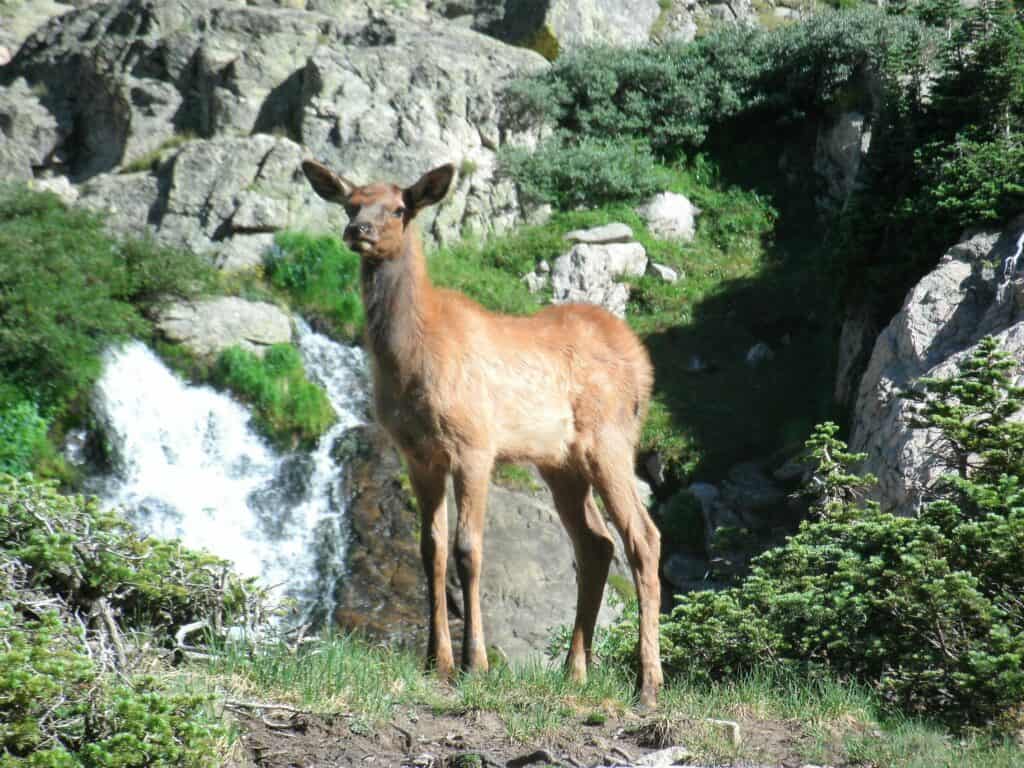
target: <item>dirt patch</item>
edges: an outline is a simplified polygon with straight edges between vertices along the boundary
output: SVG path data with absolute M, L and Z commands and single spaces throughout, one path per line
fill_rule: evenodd
M 648 754 L 668 746 L 685 746 L 691 753 L 685 764 L 707 766 L 755 766 L 767 768 L 795 768 L 808 764 L 807 749 L 811 739 L 797 722 L 745 719 L 738 720 L 742 742 L 738 748 L 730 742 L 729 734 L 701 720 L 645 718 L 631 713 L 588 726 L 586 718 L 558 732 L 522 743 L 510 739 L 506 725 L 497 715 L 487 712 L 437 713 L 425 708 L 404 708 L 385 725 L 369 726 L 356 716 L 315 714 L 270 707 L 261 710 L 249 707 L 234 709 L 241 734 L 235 768 L 296 768 L 406 766 L 413 768 L 518 768 L 552 766 L 579 768 L 601 765 L 629 765 Z M 836 760 L 825 763 L 840 768 L 846 764 L 818 740 L 818 748 Z

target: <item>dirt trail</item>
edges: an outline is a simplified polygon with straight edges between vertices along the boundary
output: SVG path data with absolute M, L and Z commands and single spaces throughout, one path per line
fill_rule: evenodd
M 644 757 L 671 745 L 687 745 L 691 751 L 683 766 L 756 766 L 760 768 L 802 768 L 810 763 L 800 755 L 807 738 L 798 723 L 749 719 L 738 720 L 741 737 L 740 749 L 730 748 L 728 729 L 720 730 L 703 722 L 627 715 L 590 726 L 580 722 L 553 735 L 520 743 L 510 739 L 505 723 L 494 713 L 437 714 L 426 708 L 405 708 L 386 725 L 371 728 L 351 715 L 326 716 L 280 709 L 243 709 L 235 711 L 241 733 L 237 768 L 325 768 L 337 766 L 432 768 L 518 768 L 554 766 L 581 768 L 642 764 Z M 685 736 L 700 733 L 700 746 Z M 720 748 L 708 751 L 708 738 Z

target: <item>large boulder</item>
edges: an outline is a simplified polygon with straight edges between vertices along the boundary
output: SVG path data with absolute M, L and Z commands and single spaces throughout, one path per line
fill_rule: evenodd
M 161 308 L 156 320 L 157 329 L 170 341 L 183 344 L 195 355 L 210 359 L 225 349 L 236 345 L 260 355 L 270 345 L 290 342 L 292 335 L 291 321 L 289 315 L 270 303 L 249 301 L 235 297 L 217 297 L 187 302 L 173 302 Z
M 32 89 L 24 79 L 18 79 L 8 88 L 0 89 L 0 178 L 28 180 L 33 178 L 35 169 L 61 161 L 56 155 L 64 137 L 55 118 L 41 103 L 40 94 Z
M 1019 217 L 1004 230 L 972 233 L 946 253 L 937 266 L 910 291 L 901 309 L 876 340 L 868 367 L 862 377 L 853 416 L 851 446 L 855 451 L 868 453 L 863 469 L 877 475 L 879 482 L 874 494 L 885 510 L 911 515 L 919 509 L 926 490 L 944 470 L 943 449 L 939 437 L 933 430 L 913 429 L 908 425 L 913 405 L 902 397 L 922 377 L 947 377 L 956 371 L 958 365 L 986 335 L 996 336 L 1002 347 L 1019 359 L 1024 359 L 1024 277 L 1019 270 L 1004 275 L 1004 262 L 1024 245 L 1024 217 Z
M 398 456 L 379 426 L 370 425 L 350 430 L 338 459 L 347 463 L 343 492 L 349 500 L 348 574 L 336 591 L 335 619 L 343 628 L 357 628 L 378 637 L 412 646 L 426 643 L 426 593 L 419 552 L 419 516 L 401 479 L 402 471 Z M 576 600 L 576 579 L 572 548 L 546 489 L 522 492 L 492 485 L 488 499 L 481 590 L 486 640 L 510 658 L 519 660 L 543 651 L 555 626 L 573 623 Z M 458 643 L 461 632 L 461 599 L 454 562 L 450 560 L 448 593 L 454 640 Z M 625 577 L 629 570 L 618 547 L 613 572 Z M 448 501 L 450 532 L 455 530 L 456 507 L 450 491 Z M 603 625 L 615 617 L 606 606 L 599 619 Z
M 8 88 L 21 77 L 59 128 L 58 150 L 31 164 L 34 174 L 68 173 L 76 183 L 91 181 L 87 204 L 130 213 L 133 227 L 146 227 L 168 242 L 219 250 L 232 236 L 258 234 L 304 223 L 298 212 L 312 201 L 297 165 L 301 157 L 314 156 L 360 182 L 384 179 L 407 185 L 432 166 L 451 161 L 461 171 L 452 192 L 442 205 L 425 213 L 421 225 L 430 241 L 452 240 L 468 230 L 482 234 L 509 228 L 521 217 L 514 183 L 496 175 L 496 151 L 504 142 L 530 144 L 533 134 L 513 131 L 503 119 L 499 100 L 503 82 L 544 65 L 542 57 L 423 14 L 381 13 L 361 4 L 341 4 L 329 13 L 274 6 L 256 7 L 223 0 L 192 0 L 172 4 L 155 0 L 118 0 L 69 13 L 32 35 L 0 76 Z M 340 208 L 329 218 L 313 205 L 305 219 L 334 228 L 345 223 Z M 14 138 L 22 147 L 34 144 L 19 131 Z

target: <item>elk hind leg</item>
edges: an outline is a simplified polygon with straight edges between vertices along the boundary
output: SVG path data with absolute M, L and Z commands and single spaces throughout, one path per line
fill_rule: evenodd
M 631 567 L 637 591 L 640 614 L 639 639 L 640 673 L 640 704 L 645 707 L 654 707 L 663 679 L 659 647 L 660 586 L 659 574 L 660 534 L 639 497 L 632 468 L 633 447 L 622 440 L 621 445 L 612 440 L 602 446 L 603 452 L 594 456 L 592 466 L 594 482 L 622 539 Z
M 551 489 L 557 511 L 574 547 L 577 569 L 577 607 L 570 648 L 566 660 L 566 670 L 575 681 L 585 682 L 592 659 L 592 647 L 595 628 L 614 549 L 614 544 L 593 498 L 589 482 L 577 473 L 564 470 L 542 470 L 543 477 Z
M 454 483 L 458 512 L 455 549 L 457 571 L 462 589 L 465 618 L 462 652 L 462 668 L 468 671 L 486 671 L 488 667 L 480 601 L 480 583 L 482 563 L 483 532 L 488 489 L 493 460 L 490 456 L 476 455 L 469 461 L 464 461 L 454 472 Z

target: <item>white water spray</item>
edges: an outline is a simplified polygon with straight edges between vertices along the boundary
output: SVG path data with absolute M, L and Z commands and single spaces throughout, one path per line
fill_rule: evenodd
M 299 346 L 310 377 L 325 387 L 339 420 L 311 453 L 277 454 L 250 426 L 250 412 L 229 397 L 206 387 L 188 386 L 177 377 L 144 345 L 135 341 L 106 353 L 104 372 L 94 393 L 94 413 L 106 440 L 113 467 L 112 475 L 96 479 L 95 488 L 106 503 L 122 508 L 142 530 L 155 536 L 180 538 L 186 546 L 204 549 L 232 561 L 241 574 L 258 577 L 266 586 L 279 587 L 275 594 L 296 596 L 307 614 L 330 615 L 334 582 L 341 575 L 344 555 L 343 533 L 344 500 L 336 496 L 341 469 L 331 459 L 331 446 L 345 430 L 366 420 L 365 365 L 361 351 L 338 345 L 299 322 Z
M 1018 269 L 1019 263 L 1024 247 L 1024 232 L 1023 230 L 1017 240 L 1015 252 L 1005 259 L 1003 267 L 1003 280 L 998 287 L 997 298 L 1001 303 L 1005 298 L 1007 289 Z

